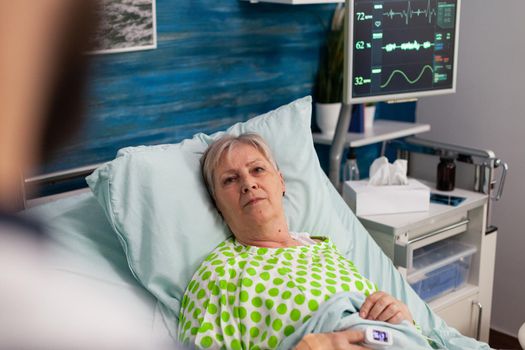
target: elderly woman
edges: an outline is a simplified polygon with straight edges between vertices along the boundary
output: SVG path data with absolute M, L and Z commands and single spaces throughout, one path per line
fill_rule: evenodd
M 221 244 L 205 259 L 189 284 L 182 302 L 179 333 L 180 340 L 202 348 L 255 349 L 273 349 L 311 318 L 321 305 L 337 293 L 355 291 L 363 293 L 367 297 L 360 310 L 360 317 L 369 319 L 397 323 L 406 320 L 413 322 L 411 314 L 406 306 L 386 293 L 377 291 L 375 285 L 359 274 L 353 263 L 341 255 L 329 238 L 289 231 L 282 200 L 286 190 L 285 182 L 267 146 L 261 137 L 255 134 L 244 134 L 237 137 L 224 136 L 209 147 L 202 157 L 202 173 L 209 192 L 219 212 L 229 227 L 234 236 Z M 297 348 L 362 348 L 350 344 L 359 343 L 363 340 L 362 332 L 346 331 L 305 336 Z

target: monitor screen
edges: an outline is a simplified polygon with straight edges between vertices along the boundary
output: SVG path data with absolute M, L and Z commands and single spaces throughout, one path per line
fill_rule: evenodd
M 389 340 L 388 335 L 386 332 L 378 330 L 374 330 L 373 333 L 373 339 L 380 342 L 388 342 Z
M 409 100 L 424 96 L 455 92 L 458 30 L 460 0 L 347 0 L 347 38 L 345 72 L 345 103 L 359 103 L 381 101 Z

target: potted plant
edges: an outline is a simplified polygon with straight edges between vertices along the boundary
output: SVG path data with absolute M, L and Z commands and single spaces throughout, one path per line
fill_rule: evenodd
M 335 130 L 341 106 L 343 89 L 344 41 L 344 6 L 338 5 L 333 15 L 330 28 L 328 32 L 326 44 L 322 53 L 318 72 L 316 78 L 316 85 L 314 94 L 316 102 L 316 120 L 319 127 L 323 133 L 329 134 L 333 134 Z

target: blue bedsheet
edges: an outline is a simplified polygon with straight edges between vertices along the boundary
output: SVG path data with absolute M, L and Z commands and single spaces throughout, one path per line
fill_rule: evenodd
M 378 321 L 367 320 L 360 317 L 358 312 L 365 299 L 364 293 L 348 292 L 343 292 L 335 295 L 322 305 L 316 313 L 294 333 L 285 339 L 279 346 L 278 350 L 286 350 L 294 348 L 297 343 L 306 335 L 312 333 L 321 333 L 339 331 L 347 329 L 364 330 L 369 326 L 374 326 L 389 329 L 392 333 L 394 340 L 394 345 L 388 348 L 393 350 L 414 349 L 433 349 L 417 329 L 407 321 L 396 325 Z

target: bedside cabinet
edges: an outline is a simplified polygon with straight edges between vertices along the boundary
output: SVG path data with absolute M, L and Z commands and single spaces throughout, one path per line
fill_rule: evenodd
M 486 232 L 486 224 L 487 196 L 477 192 L 457 189 L 447 193 L 431 190 L 434 192 L 467 198 L 459 206 L 453 206 L 430 203 L 430 211 L 398 214 L 358 216 L 360 221 L 402 274 L 417 292 L 441 318 L 464 335 L 488 342 L 492 296 L 492 291 L 497 231 Z

